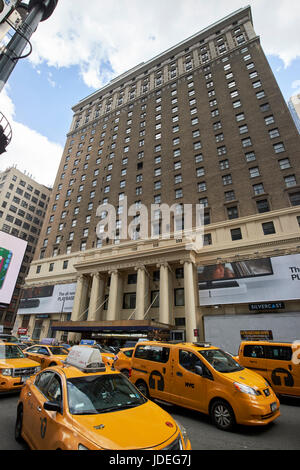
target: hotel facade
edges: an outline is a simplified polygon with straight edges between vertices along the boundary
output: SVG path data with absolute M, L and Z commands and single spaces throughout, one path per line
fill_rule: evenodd
M 261 46 L 259 37 L 254 30 L 250 6 L 235 12 L 150 60 L 117 77 L 101 89 L 78 102 L 73 108 L 73 117 L 36 252 L 27 277 L 22 306 L 18 313 L 15 330 L 27 319 L 29 334 L 42 338 L 50 331 L 59 339 L 76 340 L 97 335 L 106 340 L 136 337 L 151 330 L 172 331 L 172 337 L 190 341 L 205 340 L 217 342 L 224 347 L 238 341 L 243 330 L 272 330 L 276 339 L 279 333 L 289 335 L 286 325 L 300 325 L 299 284 L 296 277 L 300 268 L 300 195 L 299 136 L 285 102 Z M 204 230 L 203 247 L 188 243 L 184 234 L 176 233 L 187 224 L 180 211 L 189 205 L 203 207 Z M 160 211 L 155 208 L 146 237 L 141 228 L 141 208 L 153 205 L 165 204 L 174 209 L 167 226 L 172 236 L 164 238 L 161 227 L 163 222 Z M 106 205 L 116 208 L 116 224 L 113 236 L 105 237 Z M 124 222 L 131 226 L 131 236 L 124 237 Z M 212 274 L 213 268 L 223 269 L 223 275 Z

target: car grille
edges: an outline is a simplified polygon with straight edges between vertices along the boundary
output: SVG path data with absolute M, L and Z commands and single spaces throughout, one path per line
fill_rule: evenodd
M 163 450 L 181 450 L 182 448 L 180 434 L 172 443 L 162 449 Z
M 35 373 L 36 368 L 34 367 L 28 367 L 26 368 L 17 368 L 13 370 L 13 377 L 28 376 L 34 375 Z

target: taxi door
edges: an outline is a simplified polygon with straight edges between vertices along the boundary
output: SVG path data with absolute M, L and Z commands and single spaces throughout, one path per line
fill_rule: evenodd
M 162 345 L 141 345 L 137 347 L 135 354 L 135 368 L 138 372 L 140 377 L 147 383 L 151 397 L 168 401 L 168 398 L 170 390 L 170 376 L 171 372 L 170 363 L 170 348 Z
M 40 434 L 43 434 L 43 425 L 41 412 L 43 404 L 45 400 L 44 394 L 47 387 L 53 377 L 54 373 L 50 371 L 46 371 L 39 374 L 35 380 L 34 384 L 27 387 L 26 392 L 26 406 L 24 410 L 23 422 L 23 426 L 26 433 L 32 445 L 35 449 L 39 449 Z
M 63 418 L 61 413 L 54 411 L 48 411 L 44 409 L 44 403 L 48 401 L 62 404 L 62 387 L 61 380 L 58 374 L 53 373 L 52 377 L 42 394 L 38 392 L 33 399 L 37 399 L 32 414 L 35 425 L 34 439 L 35 443 L 35 448 L 39 450 L 56 450 L 61 446 L 57 442 L 59 439 L 60 424 Z
M 300 372 L 299 374 L 300 365 L 295 363 L 293 360 L 293 351 L 291 345 L 267 345 L 266 350 L 267 379 L 277 393 L 292 395 L 300 395 Z
M 171 401 L 179 405 L 201 411 L 206 409 L 207 393 L 207 379 L 196 372 L 196 366 L 200 366 L 204 372 L 206 367 L 195 353 L 187 350 L 184 348 L 175 348 L 173 351 L 172 366 Z

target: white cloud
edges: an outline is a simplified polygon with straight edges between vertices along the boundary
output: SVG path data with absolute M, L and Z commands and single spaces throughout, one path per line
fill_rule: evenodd
M 8 85 L 1 91 L 0 98 L 0 107 L 1 111 L 9 121 L 12 128 L 12 139 L 7 148 L 6 152 L 0 155 L 0 172 L 11 166 L 16 165 L 19 170 L 31 174 L 33 178 L 39 183 L 48 186 L 52 186 L 54 182 L 61 157 L 63 149 L 60 145 L 50 141 L 44 136 L 33 130 L 21 123 L 15 121 L 15 110 L 14 105 L 8 93 Z
M 90 0 L 83 5 L 82 1 L 64 0 L 59 2 L 52 16 L 46 21 L 40 24 L 32 38 L 33 50 L 30 60 L 37 64 L 44 60 L 50 65 L 58 67 L 79 65 L 84 82 L 90 87 L 99 88 L 111 78 L 110 72 L 103 64 L 109 61 L 113 69 L 114 76 L 124 72 L 139 63 L 149 59 L 243 6 L 240 0 L 189 0 L 153 0 L 149 3 L 138 0 L 112 0 L 99 4 L 99 0 Z M 247 0 L 251 6 L 255 30 L 260 37 L 265 53 L 278 55 L 287 67 L 299 54 L 298 26 L 300 22 L 300 9 L 298 0 Z

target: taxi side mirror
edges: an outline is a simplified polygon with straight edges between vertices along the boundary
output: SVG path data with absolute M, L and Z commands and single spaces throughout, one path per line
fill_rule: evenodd
M 61 405 L 59 403 L 55 402 L 52 402 L 48 401 L 44 403 L 44 409 L 47 411 L 53 411 L 61 413 Z
M 195 366 L 195 371 L 197 375 L 202 376 L 203 376 L 203 371 L 202 366 L 198 365 Z

